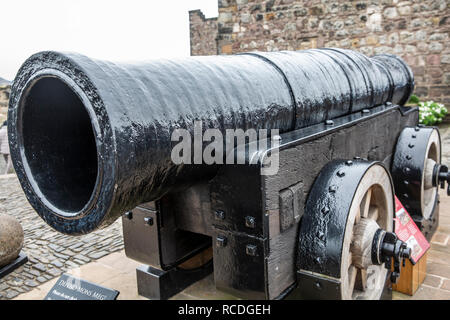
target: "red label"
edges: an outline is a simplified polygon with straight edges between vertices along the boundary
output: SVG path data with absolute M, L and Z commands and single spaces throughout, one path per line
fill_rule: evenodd
M 423 255 L 430 247 L 430 245 L 399 200 L 395 196 L 396 206 L 396 211 L 394 220 L 395 222 L 395 232 L 399 239 L 407 243 L 408 247 L 411 248 L 411 261 L 415 264 Z

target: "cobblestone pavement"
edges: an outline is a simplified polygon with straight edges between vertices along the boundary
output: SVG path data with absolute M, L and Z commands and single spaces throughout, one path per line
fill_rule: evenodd
M 108 228 L 83 236 L 76 237 L 64 235 L 53 230 L 41 219 L 28 203 L 15 175 L 0 176 L 0 213 L 5 213 L 15 217 L 19 220 L 24 230 L 24 246 L 23 250 L 28 256 L 29 262 L 4 278 L 0 280 L 0 300 L 11 299 L 22 293 L 26 292 L 58 276 L 69 269 L 75 268 L 115 252 L 123 249 L 122 227 L 120 219 Z

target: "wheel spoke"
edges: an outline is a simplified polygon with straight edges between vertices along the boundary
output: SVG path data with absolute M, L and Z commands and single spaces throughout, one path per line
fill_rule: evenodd
M 351 292 L 352 293 L 354 291 L 356 279 L 357 277 L 357 270 L 358 270 L 355 266 L 351 265 L 349 269 L 348 275 L 349 287 L 349 292 Z
M 361 217 L 366 218 L 368 217 L 368 215 L 370 204 L 372 193 L 372 188 L 369 188 L 363 199 L 362 199 L 360 207 L 360 211 Z
M 356 289 L 361 291 L 365 291 L 367 287 L 367 270 L 363 269 L 357 269 L 357 271 L 355 283 L 355 287 Z
M 378 207 L 376 206 L 371 206 L 369 207 L 368 218 L 373 220 L 376 221 L 378 220 L 378 215 L 379 217 L 378 211 Z
M 355 225 L 358 224 L 361 218 L 361 211 L 359 208 L 355 216 L 355 221 L 354 223 Z

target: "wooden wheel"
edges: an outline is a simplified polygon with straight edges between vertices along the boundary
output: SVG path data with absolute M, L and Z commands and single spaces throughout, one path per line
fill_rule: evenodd
M 432 127 L 417 127 L 413 128 L 405 128 L 400 135 L 397 144 L 392 165 L 392 174 L 394 181 L 395 189 L 398 197 L 409 213 L 413 216 L 427 220 L 432 216 L 437 199 L 438 189 L 437 182 L 433 181 L 434 177 L 433 172 L 435 165 L 440 163 L 441 159 L 441 145 L 439 133 L 437 129 Z
M 342 255 L 341 274 L 342 280 L 341 293 L 343 299 L 379 299 L 383 290 L 388 270 L 381 265 L 373 265 L 371 257 L 371 251 L 375 234 L 378 229 L 383 229 L 387 231 L 392 231 L 393 227 L 393 219 L 394 207 L 392 202 L 393 192 L 389 175 L 385 168 L 379 165 L 373 165 L 365 174 L 360 181 L 356 191 L 351 205 L 346 227 Z
M 433 185 L 433 170 L 436 164 L 440 162 L 441 157 L 440 142 L 440 138 L 437 130 L 433 130 L 430 137 L 428 141 L 424 163 L 424 171 L 422 176 L 421 191 L 421 207 L 423 214 L 424 218 L 427 219 L 431 216 L 435 202 L 436 197 L 438 192 L 438 187 Z
M 300 275 L 299 288 L 304 298 L 323 299 L 380 299 L 385 286 L 388 270 L 382 265 L 373 263 L 372 257 L 376 231 L 381 229 L 389 232 L 393 231 L 394 201 L 393 185 L 389 172 L 381 163 L 360 160 L 348 161 L 337 160 L 330 163 L 322 170 L 310 191 L 300 229 L 299 250 L 297 265 Z M 302 287 L 302 278 L 305 285 L 314 281 L 316 282 L 314 289 Z

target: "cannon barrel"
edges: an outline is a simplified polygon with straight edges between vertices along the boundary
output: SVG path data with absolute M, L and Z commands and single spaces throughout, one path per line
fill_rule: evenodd
M 83 55 L 47 51 L 32 55 L 20 68 L 12 86 L 8 118 L 8 129 L 11 153 L 15 169 L 28 200 L 41 217 L 56 230 L 69 234 L 83 234 L 108 225 L 126 211 L 141 203 L 158 199 L 174 188 L 207 175 L 215 166 L 175 165 L 171 160 L 171 134 L 175 128 L 186 128 L 192 132 L 194 120 L 202 120 L 203 128 L 234 129 L 279 129 L 281 133 L 312 125 L 390 101 L 396 104 L 405 104 L 414 87 L 413 75 L 407 65 L 398 57 L 391 55 L 380 55 L 370 58 L 354 51 L 337 49 L 316 49 L 296 52 L 252 53 L 229 56 L 191 57 L 172 60 L 158 60 L 141 63 L 115 63 L 91 59 Z

